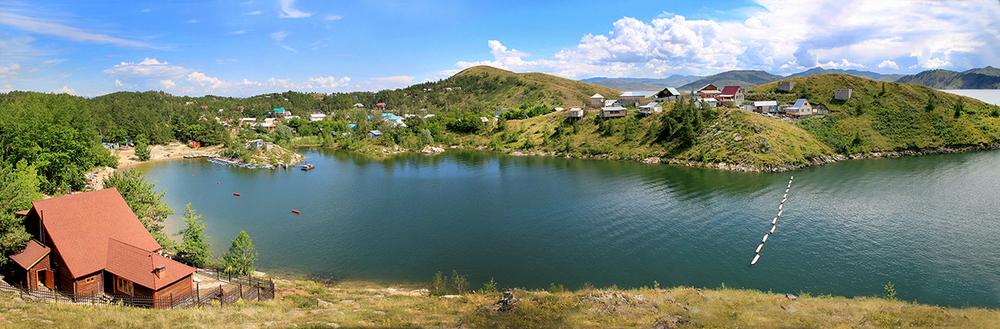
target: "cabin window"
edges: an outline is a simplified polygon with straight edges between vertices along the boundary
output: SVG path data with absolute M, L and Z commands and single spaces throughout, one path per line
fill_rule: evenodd
M 91 283 L 95 281 L 95 277 L 90 277 L 85 280 L 86 283 Z
M 115 285 L 117 292 L 129 295 L 133 295 L 133 283 L 129 281 L 119 277 L 115 277 Z

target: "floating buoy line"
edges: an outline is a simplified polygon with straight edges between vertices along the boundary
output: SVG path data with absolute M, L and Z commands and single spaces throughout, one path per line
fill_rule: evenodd
M 750 264 L 752 266 L 758 262 L 760 258 L 760 253 L 764 245 L 768 239 L 770 235 L 774 234 L 776 227 L 777 220 L 782 216 L 783 212 L 783 205 L 787 200 L 787 196 L 791 186 L 794 176 L 791 176 L 787 186 L 784 194 L 778 207 L 778 211 L 777 216 L 773 218 L 771 222 L 772 226 L 769 231 L 769 232 L 764 235 L 761 242 L 758 246 L 755 251 L 755 255 L 752 260 Z

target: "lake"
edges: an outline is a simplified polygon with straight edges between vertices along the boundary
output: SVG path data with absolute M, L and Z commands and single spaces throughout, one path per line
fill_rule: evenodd
M 955 94 L 974 98 L 987 103 L 996 105 L 1000 105 L 1000 89 L 951 89 L 949 90 L 939 90 L 946 92 Z
M 654 281 L 664 286 L 741 287 L 777 292 L 865 296 L 882 295 L 884 285 L 891 281 L 902 299 L 942 305 L 1000 307 L 1000 174 L 1000 151 L 885 159 L 846 161 L 789 173 L 745 173 L 630 162 L 511 156 L 488 152 L 453 150 L 437 155 L 401 154 L 383 161 L 347 151 L 313 149 L 301 150 L 315 170 L 250 170 L 213 165 L 200 158 L 151 163 L 139 166 L 160 190 L 167 189 L 165 200 L 177 214 L 168 218 L 167 231 L 176 232 L 186 203 L 190 202 L 204 217 L 215 253 L 219 256 L 241 229 L 248 232 L 260 254 L 258 267 L 263 270 L 386 282 L 427 282 L 437 272 L 466 274 L 476 287 L 493 277 L 500 287 L 546 288 L 553 283 L 576 289 L 582 285 L 632 287 L 652 286 Z M 764 234 L 768 232 L 790 178 L 795 177 L 774 234 L 769 237 L 757 266 L 749 265 Z

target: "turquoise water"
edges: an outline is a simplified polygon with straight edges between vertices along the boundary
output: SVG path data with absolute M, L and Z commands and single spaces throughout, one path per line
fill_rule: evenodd
M 651 286 L 655 280 L 663 286 L 740 287 L 777 292 L 863 296 L 882 295 L 885 283 L 892 281 L 901 299 L 951 306 L 1000 306 L 1000 175 L 1000 151 L 887 159 L 850 161 L 783 174 L 743 173 L 628 162 L 509 156 L 487 152 L 450 151 L 437 155 L 403 154 L 384 161 L 349 152 L 315 149 L 301 151 L 316 170 L 249 170 L 213 165 L 202 159 L 143 164 L 146 177 L 168 192 L 165 200 L 178 214 L 168 219 L 168 230 L 176 232 L 184 204 L 190 202 L 204 216 L 215 252 L 219 255 L 242 228 L 248 232 L 260 254 L 259 268 L 345 278 L 390 281 L 429 281 L 435 272 L 456 270 L 476 283 L 494 278 L 502 287 L 544 288 L 553 283 L 576 289 L 582 285 L 632 287 Z M 767 240 L 757 266 L 749 266 L 755 249 L 770 226 L 791 175 L 794 180 L 775 233 Z

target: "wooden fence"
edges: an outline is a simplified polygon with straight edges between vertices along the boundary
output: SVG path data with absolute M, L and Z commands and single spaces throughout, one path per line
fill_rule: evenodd
M 225 284 L 203 292 L 197 285 L 194 290 L 188 293 L 157 298 L 137 296 L 119 295 L 109 295 L 102 292 L 86 295 L 77 295 L 49 290 L 28 290 L 23 287 L 7 285 L 0 282 L 0 294 L 7 296 L 17 296 L 24 300 L 29 300 L 62 303 L 102 305 L 118 304 L 131 306 L 161 309 L 169 309 L 184 307 L 212 305 L 217 300 L 219 305 L 231 304 L 240 300 L 249 301 L 259 301 L 273 299 L 275 295 L 274 282 L 269 278 L 265 279 L 246 276 L 227 278 L 219 276 L 217 271 L 205 271 L 199 270 L 200 273 L 212 276 L 228 282 L 228 290 Z

